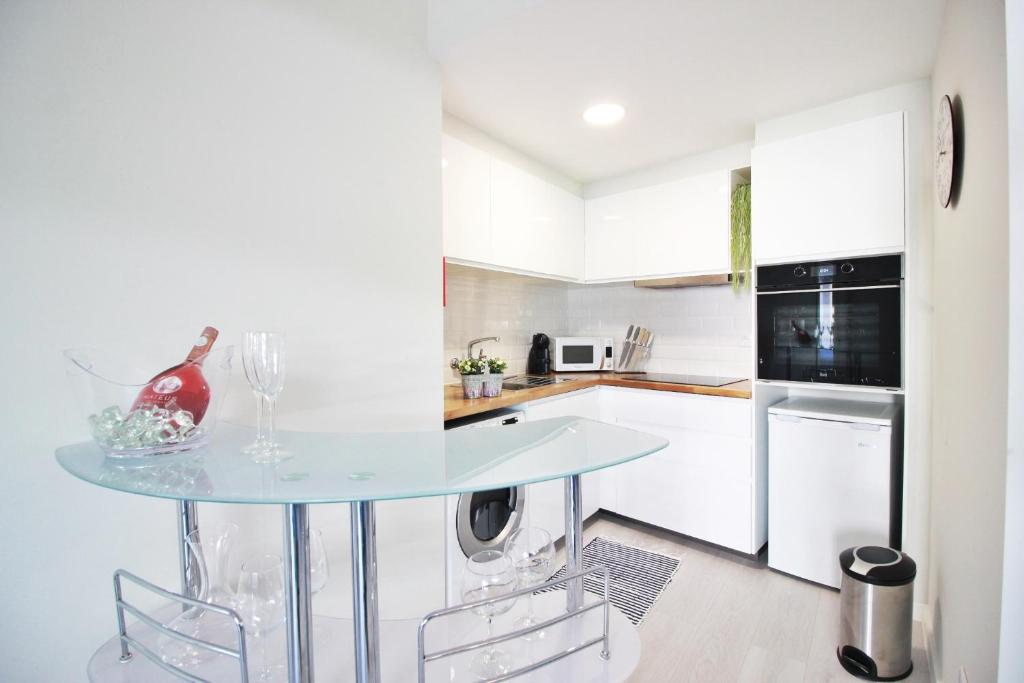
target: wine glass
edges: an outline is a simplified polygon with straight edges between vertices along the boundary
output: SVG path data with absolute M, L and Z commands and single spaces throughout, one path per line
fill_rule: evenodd
M 238 529 L 236 524 L 226 523 L 217 525 L 206 525 L 189 533 L 185 538 L 187 552 L 191 554 L 190 575 L 196 582 L 196 600 L 228 607 L 232 602 L 232 594 L 225 584 L 225 571 Z M 229 624 L 222 616 L 199 607 L 189 607 L 165 625 L 169 628 L 192 637 L 223 644 L 230 640 Z M 198 665 L 212 658 L 216 653 L 163 634 L 158 643 L 161 659 L 173 665 L 184 668 Z
M 516 573 L 511 561 L 504 553 L 493 550 L 485 550 L 473 554 L 467 561 L 462 583 L 462 596 L 465 603 L 506 595 L 515 591 L 517 585 Z M 510 656 L 492 646 L 478 653 L 473 659 L 470 666 L 473 673 L 485 679 L 497 677 L 509 672 L 512 668 Z M 505 613 L 514 606 L 515 598 L 510 599 L 477 607 L 473 611 L 487 621 L 488 638 L 493 637 L 493 617 Z
M 285 454 L 275 440 L 274 413 L 277 399 L 283 388 L 285 377 L 285 339 L 281 332 L 249 331 L 244 334 L 242 349 L 243 368 L 250 387 L 257 397 L 257 437 L 255 442 L 246 448 L 245 452 L 252 454 L 254 461 L 260 463 L 275 463 L 285 458 Z
M 281 557 L 276 555 L 258 555 L 243 562 L 239 579 L 235 602 L 235 609 L 244 622 L 247 635 L 258 640 L 260 667 L 254 680 L 269 681 L 273 680 L 278 670 L 283 670 L 283 664 L 271 666 L 267 660 L 266 636 L 285 622 L 284 569 Z
M 312 594 L 318 593 L 326 586 L 329 576 L 329 567 L 322 532 L 318 529 L 309 529 L 310 579 L 310 590 Z
M 521 588 L 543 583 L 551 575 L 551 567 L 554 557 L 554 546 L 549 532 L 539 527 L 522 527 L 511 534 L 506 542 L 505 551 L 515 570 Z M 534 618 L 532 592 L 527 597 L 528 605 L 527 614 L 515 621 L 514 628 L 521 629 L 536 625 L 539 621 Z M 544 631 L 537 631 L 523 636 L 525 640 L 542 639 L 545 635 Z

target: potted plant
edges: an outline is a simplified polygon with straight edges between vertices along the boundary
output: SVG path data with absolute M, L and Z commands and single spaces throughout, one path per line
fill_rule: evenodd
M 459 361 L 456 367 L 461 375 L 464 397 L 468 399 L 480 398 L 483 392 L 484 383 L 488 366 L 486 360 L 471 358 L 467 358 Z
M 489 374 L 485 375 L 483 390 L 484 397 L 495 397 L 500 396 L 502 389 L 504 377 L 504 372 L 508 366 L 507 362 L 499 357 L 496 357 L 485 360 L 488 367 Z

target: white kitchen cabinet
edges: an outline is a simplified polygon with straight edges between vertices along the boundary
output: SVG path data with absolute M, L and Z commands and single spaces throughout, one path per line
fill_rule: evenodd
M 485 153 L 451 136 L 442 135 L 442 171 L 443 249 L 446 257 L 484 263 L 488 262 L 491 252 L 490 201 L 490 157 Z
M 729 268 L 729 205 L 730 171 L 723 170 L 585 201 L 576 195 L 446 134 L 442 136 L 444 255 L 449 258 L 482 265 L 579 281 L 602 281 L 727 272 Z
M 585 276 L 587 280 L 631 279 L 636 272 L 635 254 L 638 216 L 635 206 L 636 192 L 625 192 L 586 200 L 586 225 Z
M 583 280 L 585 227 L 583 199 L 449 135 L 442 135 L 443 219 L 444 255 L 449 258 L 489 266 L 575 280 Z
M 905 200 L 904 139 L 904 114 L 897 112 L 793 138 L 756 146 L 752 153 L 752 233 L 754 258 L 759 263 L 781 262 L 809 257 L 845 256 L 902 251 L 904 246 Z
M 544 212 L 539 231 L 541 246 L 538 250 L 542 259 L 538 272 L 548 273 L 581 281 L 584 277 L 585 212 L 583 199 L 557 186 L 545 183 L 541 202 Z
M 757 553 L 764 534 L 755 529 L 754 502 L 755 487 L 766 483 L 755 481 L 751 435 L 751 405 L 750 400 L 615 388 L 610 395 L 609 409 L 614 423 L 666 437 L 670 443 L 666 449 L 607 471 L 614 480 L 615 495 L 610 499 L 602 497 L 602 506 L 620 514 L 749 554 Z
M 547 529 L 556 539 L 564 535 L 564 480 L 555 480 L 530 485 L 528 490 L 527 513 L 531 525 Z M 599 420 L 601 416 L 598 388 L 589 388 L 567 394 L 527 403 L 526 412 L 528 421 L 570 416 Z M 600 497 L 602 471 L 582 475 L 581 482 L 584 520 L 601 508 Z
M 657 185 L 587 200 L 587 233 L 586 276 L 588 280 L 630 279 L 672 275 L 722 273 L 729 270 L 730 204 L 731 171 L 722 170 Z
M 491 159 L 491 214 L 492 246 L 491 263 L 508 268 L 573 279 L 583 279 L 583 274 L 584 208 L 582 199 L 568 192 L 501 160 Z
M 728 273 L 730 266 L 729 246 L 730 234 L 730 172 L 724 170 L 692 177 L 639 190 L 637 205 L 640 230 L 635 263 L 637 274 L 642 277 L 678 274 Z
M 572 415 L 609 422 L 665 437 L 670 443 L 665 450 L 583 477 L 584 518 L 594 513 L 600 507 L 648 523 L 749 554 L 755 554 L 765 542 L 767 529 L 759 529 L 754 510 L 757 489 L 768 484 L 755 473 L 752 443 L 752 408 L 750 400 L 603 386 L 527 403 L 526 412 L 528 421 Z M 530 523 L 548 529 L 556 539 L 564 534 L 563 481 L 530 485 L 528 506 Z

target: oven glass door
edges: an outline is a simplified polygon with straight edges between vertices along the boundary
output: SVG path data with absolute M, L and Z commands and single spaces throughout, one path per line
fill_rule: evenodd
M 892 387 L 901 387 L 901 286 L 758 293 L 758 379 Z

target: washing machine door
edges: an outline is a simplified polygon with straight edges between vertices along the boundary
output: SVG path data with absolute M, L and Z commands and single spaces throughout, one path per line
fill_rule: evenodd
M 459 544 L 466 557 L 483 550 L 502 550 L 506 539 L 520 526 L 525 508 L 526 492 L 523 486 L 461 494 L 459 498 L 456 519 L 456 528 Z

